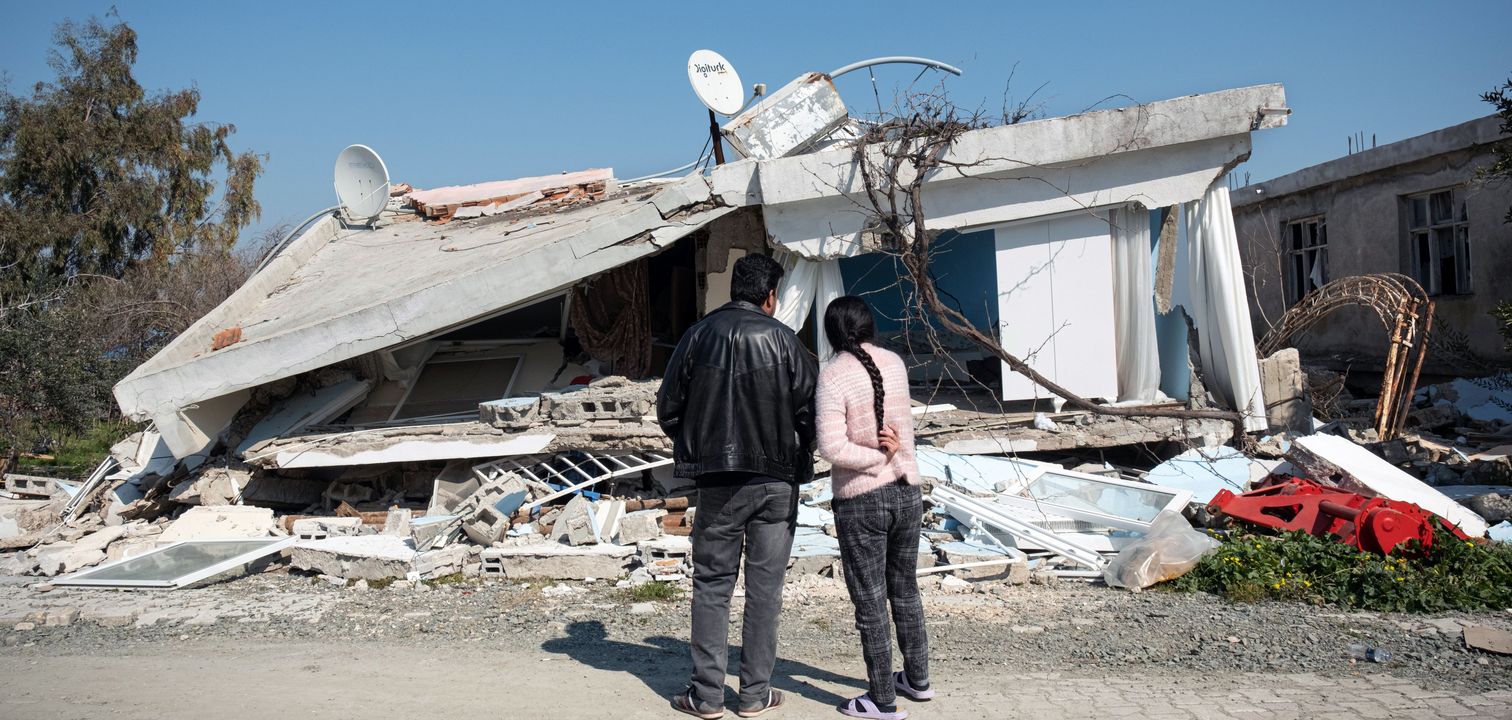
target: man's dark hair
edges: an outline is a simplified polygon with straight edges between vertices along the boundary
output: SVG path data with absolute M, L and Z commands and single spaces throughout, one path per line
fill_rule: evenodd
M 771 292 L 776 290 L 785 272 L 779 263 L 766 255 L 750 254 L 739 259 L 734 263 L 731 282 L 731 300 L 736 301 L 744 301 L 759 306 L 763 304 Z

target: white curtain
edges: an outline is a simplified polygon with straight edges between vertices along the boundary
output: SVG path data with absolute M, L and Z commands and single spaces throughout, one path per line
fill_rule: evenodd
M 1190 310 L 1199 334 L 1198 348 L 1209 390 L 1245 414 L 1245 428 L 1250 431 L 1264 430 L 1267 426 L 1254 338 L 1228 190 L 1221 184 L 1214 184 L 1199 202 L 1187 204 L 1186 218 L 1189 258 Z
M 775 317 L 796 332 L 801 329 L 807 319 L 812 317 L 816 335 L 816 350 L 821 361 L 827 360 L 833 351 L 824 335 L 822 323 L 823 313 L 830 302 L 844 294 L 843 280 L 837 259 L 819 261 L 804 259 L 795 253 L 780 251 L 775 256 L 786 271 L 779 286 Z
M 1131 205 L 1111 211 L 1113 250 L 1115 326 L 1119 403 L 1148 404 L 1167 399 L 1160 391 L 1161 372 L 1153 300 L 1153 273 L 1151 259 L 1150 212 L 1141 205 Z

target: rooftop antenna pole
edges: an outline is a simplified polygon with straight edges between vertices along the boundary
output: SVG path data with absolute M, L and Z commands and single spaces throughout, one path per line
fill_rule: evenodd
M 713 150 L 716 165 L 721 165 L 725 163 L 725 159 L 722 142 L 722 136 L 714 109 L 709 109 L 708 113 Z

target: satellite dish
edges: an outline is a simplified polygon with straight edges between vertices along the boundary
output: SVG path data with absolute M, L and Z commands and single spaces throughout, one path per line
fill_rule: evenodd
M 719 53 L 706 49 L 700 49 L 691 54 L 688 63 L 688 76 L 694 91 L 702 103 L 711 110 L 722 115 L 734 115 L 744 106 L 744 90 L 739 77 L 732 65 Z
M 348 222 L 359 224 L 372 224 L 387 206 L 390 188 L 389 177 L 385 164 L 377 153 L 365 145 L 355 144 L 347 147 L 338 156 L 334 171 L 334 186 L 340 204 Z

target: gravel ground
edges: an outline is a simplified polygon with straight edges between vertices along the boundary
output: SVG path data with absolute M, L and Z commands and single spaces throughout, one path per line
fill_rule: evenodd
M 1431 688 L 1478 693 L 1506 689 L 1512 658 L 1466 649 L 1458 629 L 1469 622 L 1512 630 L 1512 612 L 1436 616 L 1353 613 L 1286 603 L 1232 604 L 1215 597 L 1154 591 L 1136 594 L 1073 582 L 1039 585 L 980 584 L 969 588 L 941 587 L 935 579 L 925 587 L 933 656 L 943 663 L 1016 673 L 1138 674 L 1161 677 L 1247 673 L 1311 674 L 1329 678 L 1391 676 Z M 232 639 L 265 642 L 285 640 L 336 644 L 378 641 L 439 649 L 464 643 L 481 643 L 521 652 L 565 653 L 585 663 L 610 662 L 625 649 L 619 639 L 661 647 L 672 656 L 686 657 L 688 597 L 640 604 L 610 583 L 465 582 L 433 586 L 339 587 L 323 579 L 273 572 L 168 593 L 63 589 L 40 592 L 17 579 L 0 580 L 0 641 L 12 652 L 141 653 L 166 642 Z M 783 656 L 804 658 L 809 664 L 850 663 L 859 654 L 848 601 L 840 582 L 806 575 L 788 585 L 781 643 Z M 1382 649 L 1392 656 L 1384 664 L 1352 660 L 1352 643 Z M 738 638 L 738 616 L 731 637 Z

